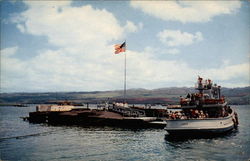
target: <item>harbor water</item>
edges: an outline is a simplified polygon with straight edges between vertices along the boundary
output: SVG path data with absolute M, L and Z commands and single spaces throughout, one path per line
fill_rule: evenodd
M 178 139 L 170 137 L 164 129 L 127 129 L 107 127 L 88 127 L 66 126 L 49 126 L 45 124 L 32 124 L 19 118 L 27 116 L 29 112 L 35 111 L 35 105 L 31 105 L 27 107 L 20 107 L 4 106 L 0 107 L 0 160 L 21 160 L 25 161 L 34 160 L 38 161 L 43 160 L 105 160 L 175 160 L 250 160 L 250 105 L 232 106 L 238 113 L 240 123 L 237 130 L 224 136 L 215 137 L 185 138 Z

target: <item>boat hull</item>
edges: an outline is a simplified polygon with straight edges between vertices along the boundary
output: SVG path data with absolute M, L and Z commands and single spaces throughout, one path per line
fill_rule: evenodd
M 171 135 L 186 135 L 190 136 L 195 135 L 195 136 L 200 135 L 218 135 L 227 133 L 233 130 L 234 128 L 234 126 L 230 126 L 230 127 L 219 129 L 188 129 L 172 130 L 167 130 L 167 132 Z
M 169 134 L 174 135 L 184 135 L 203 134 L 221 134 L 226 133 L 234 129 L 235 125 L 235 123 L 233 120 L 233 115 L 230 115 L 230 116 L 222 118 L 214 118 L 200 119 L 196 119 L 176 120 L 168 120 L 167 123 L 166 129 Z

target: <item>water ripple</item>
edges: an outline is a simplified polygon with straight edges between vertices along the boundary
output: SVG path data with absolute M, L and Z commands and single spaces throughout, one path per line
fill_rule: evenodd
M 5 160 L 66 160 L 136 160 L 206 160 L 248 160 L 250 157 L 250 133 L 249 129 L 250 125 L 249 112 L 250 106 L 238 106 L 236 109 L 240 118 L 240 125 L 238 130 L 223 136 L 218 137 L 196 138 L 176 138 L 169 136 L 165 130 L 155 129 L 144 129 L 136 130 L 107 127 L 88 127 L 66 126 L 49 126 L 45 124 L 30 124 L 21 120 L 20 117 L 27 116 L 28 112 L 34 110 L 34 106 L 22 108 L 10 107 L 0 107 L 0 112 L 1 116 L 0 123 L 0 150 L 1 154 L 0 159 Z

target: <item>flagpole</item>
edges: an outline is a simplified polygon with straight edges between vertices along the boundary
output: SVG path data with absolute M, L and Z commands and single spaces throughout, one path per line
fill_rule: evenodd
M 124 58 L 124 106 L 126 102 L 126 100 L 125 102 L 126 98 L 126 51 L 125 49 Z M 126 46 L 127 44 L 126 43 L 126 39 L 125 42 Z

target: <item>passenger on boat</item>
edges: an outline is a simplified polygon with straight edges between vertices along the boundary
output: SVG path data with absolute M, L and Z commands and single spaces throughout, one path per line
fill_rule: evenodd
M 232 108 L 231 110 L 230 106 L 228 106 L 228 110 L 227 110 L 230 115 L 232 112 Z
M 191 97 L 189 105 L 192 105 L 190 106 L 195 105 L 195 95 L 193 94 L 191 94 Z
M 183 111 L 181 113 L 180 119 L 187 119 L 187 117 Z
M 169 114 L 171 119 L 176 119 L 176 114 L 173 112 L 171 110 Z
M 195 113 L 195 118 L 199 118 L 199 112 L 196 108 Z
M 209 118 L 209 116 L 207 112 L 205 112 L 205 118 Z
M 235 111 L 234 114 L 235 119 L 236 123 L 235 121 L 236 124 L 234 125 L 238 125 L 239 123 L 238 119 L 238 115 Z
M 195 118 L 196 114 L 195 115 L 195 110 L 191 109 L 190 111 L 191 115 L 191 118 Z
M 190 99 L 191 97 L 189 93 L 188 93 L 186 97 L 186 99 Z
M 199 118 L 200 119 L 208 118 L 209 116 L 207 112 L 207 111 L 200 110 L 196 109 L 197 110 L 191 109 L 189 110 L 188 110 L 184 113 L 183 113 L 187 119 Z
M 195 109 L 189 109 L 191 110 L 179 111 L 174 112 L 170 111 L 167 115 L 167 118 L 175 120 L 178 119 L 202 119 L 209 118 L 209 115 L 207 111 Z M 221 115 L 219 111 L 214 117 L 226 117 L 222 115 Z
M 206 117 L 203 111 L 202 110 L 198 111 L 200 112 L 199 118 L 205 119 L 204 118 Z

